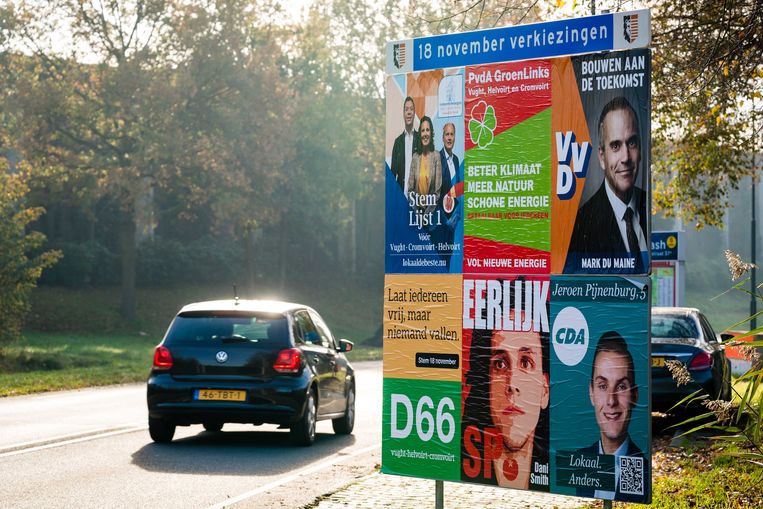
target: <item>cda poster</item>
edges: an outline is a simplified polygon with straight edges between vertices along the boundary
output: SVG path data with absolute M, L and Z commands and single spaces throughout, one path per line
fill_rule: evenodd
M 650 313 L 649 279 L 645 277 L 628 279 L 615 277 L 584 278 L 570 277 L 554 277 L 551 286 L 552 353 L 551 364 L 551 466 L 554 491 L 558 493 L 613 500 L 648 503 L 651 496 L 651 436 L 649 391 L 650 363 L 649 317 Z M 573 422 L 575 433 L 568 433 Z

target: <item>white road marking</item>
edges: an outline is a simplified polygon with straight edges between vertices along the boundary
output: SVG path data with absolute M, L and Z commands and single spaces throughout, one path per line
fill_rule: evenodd
M 48 442 L 56 438 L 31 442 L 5 447 L 4 449 L 12 448 L 17 449 L 4 453 L 0 453 L 0 458 L 29 453 L 88 441 L 112 436 L 140 431 L 148 429 L 146 425 L 143 425 L 134 427 L 112 431 L 97 432 L 83 437 L 81 433 L 73 434 L 81 436 L 78 438 L 51 443 L 46 443 L 42 445 L 34 447 L 19 448 L 31 444 L 43 442 Z M 66 435 L 57 438 L 67 437 Z
M 39 439 L 2 446 L 0 446 L 0 453 L 22 449 L 39 445 L 45 445 L 73 438 L 82 438 L 110 431 L 114 431 L 126 428 L 139 427 L 141 423 L 136 422 L 117 426 L 111 426 L 98 428 L 66 434 Z
M 323 462 L 307 467 L 288 476 L 269 483 L 250 491 L 211 506 L 206 509 L 222 509 L 262 493 L 267 492 L 278 487 L 296 480 L 303 476 L 316 472 L 342 462 L 348 459 L 380 448 L 379 444 L 366 447 L 348 454 L 344 453 L 336 453 Z

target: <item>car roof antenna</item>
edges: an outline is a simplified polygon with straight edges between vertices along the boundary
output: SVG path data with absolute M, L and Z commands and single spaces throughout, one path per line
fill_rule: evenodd
M 235 284 L 233 285 L 234 301 L 234 305 L 238 306 L 239 304 L 239 298 L 237 294 L 237 288 Z

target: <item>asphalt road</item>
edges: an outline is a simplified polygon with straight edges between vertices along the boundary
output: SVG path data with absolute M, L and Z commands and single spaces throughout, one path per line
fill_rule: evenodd
M 62 508 L 147 507 L 208 509 L 226 507 L 247 508 L 302 507 L 372 471 L 380 461 L 382 386 L 381 362 L 354 363 L 357 374 L 357 409 L 355 430 L 352 436 L 336 436 L 329 421 L 318 422 L 318 437 L 312 447 L 302 448 L 291 445 L 287 430 L 277 430 L 275 426 L 226 425 L 221 433 L 207 433 L 201 426 L 179 427 L 171 444 L 154 444 L 148 435 L 144 384 L 131 385 L 0 399 L 0 504 L 5 508 Z

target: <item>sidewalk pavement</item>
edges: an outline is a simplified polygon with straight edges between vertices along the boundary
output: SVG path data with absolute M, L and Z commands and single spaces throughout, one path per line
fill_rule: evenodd
M 317 509 L 376 509 L 380 508 L 395 509 L 423 509 L 435 507 L 435 481 L 431 480 L 382 474 L 375 472 L 344 488 L 326 497 L 313 507 Z M 592 500 L 566 496 L 508 489 L 475 484 L 444 482 L 443 508 L 452 509 L 470 508 L 493 509 L 567 509 L 586 507 Z

